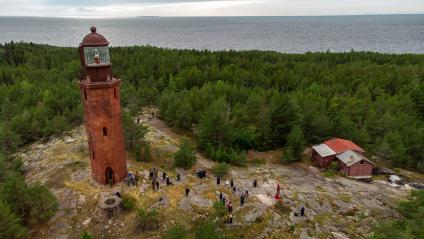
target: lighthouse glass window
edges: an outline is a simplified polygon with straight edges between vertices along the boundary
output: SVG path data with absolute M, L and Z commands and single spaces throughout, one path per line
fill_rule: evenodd
M 85 63 L 87 66 L 91 66 L 100 65 L 110 64 L 109 50 L 107 46 L 99 46 L 95 47 L 84 47 L 84 51 Z

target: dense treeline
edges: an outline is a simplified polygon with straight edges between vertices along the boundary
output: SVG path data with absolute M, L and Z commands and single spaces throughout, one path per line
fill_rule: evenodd
M 216 160 L 242 164 L 248 149 L 267 149 L 285 146 L 291 142 L 317 143 L 331 137 L 341 137 L 351 139 L 372 153 L 389 160 L 395 164 L 424 170 L 424 55 L 396 55 L 360 52 L 338 53 L 283 54 L 274 52 L 249 51 L 245 52 L 217 52 L 186 50 L 172 50 L 149 47 L 126 47 L 111 49 L 114 73 L 123 79 L 122 92 L 122 104 L 133 112 L 141 105 L 155 104 L 160 107 L 162 117 L 174 127 L 192 130 L 197 135 L 199 147 Z M 78 51 L 73 48 L 62 48 L 39 45 L 10 43 L 0 47 L 0 96 L 2 100 L 0 116 L 0 146 L 3 151 L 10 152 L 22 145 L 37 139 L 58 133 L 82 122 L 82 112 L 76 79 L 80 70 Z M 289 145 L 294 155 L 299 153 L 294 145 Z

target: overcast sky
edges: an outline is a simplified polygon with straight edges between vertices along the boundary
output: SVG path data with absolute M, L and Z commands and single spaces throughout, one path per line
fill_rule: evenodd
M 258 16 L 333 15 L 377 14 L 420 13 L 424 13 L 424 0 L 118 0 L 0 0 L 0 16 L 38 16 L 81 17 L 120 17 L 143 16 Z

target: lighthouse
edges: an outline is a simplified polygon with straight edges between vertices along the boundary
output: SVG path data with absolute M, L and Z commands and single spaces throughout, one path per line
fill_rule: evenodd
M 96 27 L 93 26 L 90 33 L 84 37 L 79 47 L 81 63 L 86 73 L 79 80 L 81 96 L 83 102 L 85 125 L 87 133 L 91 168 L 91 174 L 94 180 L 100 184 L 114 184 L 123 180 L 127 175 L 127 168 L 123 132 L 121 124 L 120 93 L 120 79 L 116 78 L 112 76 L 112 67 L 109 52 L 109 42 L 100 34 L 96 33 Z

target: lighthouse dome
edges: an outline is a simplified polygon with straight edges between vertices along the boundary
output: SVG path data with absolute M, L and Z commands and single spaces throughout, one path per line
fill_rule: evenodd
M 93 25 L 90 29 L 90 31 L 92 32 L 85 36 L 80 44 L 80 45 L 85 46 L 105 46 L 109 45 L 109 43 L 103 35 L 97 33 L 96 31 L 96 27 L 94 26 Z

